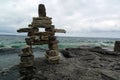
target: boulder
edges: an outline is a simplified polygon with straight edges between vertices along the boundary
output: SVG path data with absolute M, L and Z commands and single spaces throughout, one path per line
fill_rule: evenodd
M 120 52 L 120 41 L 115 41 L 114 50 L 116 52 Z

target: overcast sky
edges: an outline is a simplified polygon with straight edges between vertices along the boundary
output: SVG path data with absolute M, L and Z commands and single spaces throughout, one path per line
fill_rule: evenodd
M 53 24 L 57 27 L 55 28 L 61 28 L 66 30 L 68 32 L 65 34 L 58 34 L 56 35 L 65 36 L 70 36 L 89 37 L 120 37 L 120 0 L 0 0 L 0 34 L 6 33 L 15 34 L 19 34 L 15 31 L 18 29 L 22 27 L 28 27 L 28 23 L 29 25 L 32 21 L 32 17 L 34 17 L 38 16 L 37 12 L 38 4 L 43 3 L 45 4 L 47 12 L 47 16 L 52 17 Z

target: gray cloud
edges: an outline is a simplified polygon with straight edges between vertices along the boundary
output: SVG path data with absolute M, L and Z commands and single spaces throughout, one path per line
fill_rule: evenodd
M 102 34 L 104 33 L 108 33 L 109 31 L 109 36 L 110 36 L 119 32 L 120 30 L 120 9 L 119 11 L 120 5 L 120 0 L 49 0 L 51 1 L 43 0 L 34 0 L 36 1 L 30 0 L 24 0 L 24 3 L 23 0 L 5 0 L 0 2 L 0 19 L 0 32 L 16 32 L 16 28 L 17 29 L 21 27 L 27 27 L 28 24 L 31 23 L 32 19 L 33 16 L 37 16 L 37 7 L 39 3 L 43 3 L 46 5 L 47 13 L 48 16 L 53 17 L 53 24 L 56 25 L 57 28 L 62 28 L 66 29 L 68 33 L 65 35 L 80 36 L 91 36 L 88 34 L 92 34 L 95 33 L 96 37 L 98 31 L 99 33 L 98 35 L 102 36 L 106 36 Z M 11 29 L 12 28 L 14 29 Z

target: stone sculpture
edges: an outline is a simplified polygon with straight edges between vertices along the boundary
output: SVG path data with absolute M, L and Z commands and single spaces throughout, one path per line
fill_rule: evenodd
M 60 56 L 59 55 L 58 46 L 58 42 L 55 35 L 56 32 L 60 33 L 64 33 L 67 32 L 63 29 L 55 29 L 55 27 L 56 26 L 52 25 L 52 21 L 51 20 L 52 18 L 46 16 L 46 10 L 44 4 L 40 4 L 38 10 L 38 16 L 40 17 L 33 17 L 33 19 L 32 23 L 28 25 L 28 28 L 22 28 L 16 31 L 20 33 L 23 32 L 27 32 L 28 36 L 29 37 L 25 39 L 26 41 L 27 46 L 26 47 L 22 49 L 22 51 L 20 55 L 21 59 L 19 60 L 21 61 L 20 64 L 20 72 L 21 76 L 25 75 L 27 76 L 29 76 L 24 79 L 22 80 L 30 80 L 29 74 L 32 72 L 33 74 L 34 70 L 34 64 L 33 66 L 34 56 L 32 50 L 32 46 L 35 45 L 39 45 L 48 44 L 48 46 L 49 50 L 47 50 L 45 56 L 46 56 L 46 60 L 50 63 L 59 63 Z M 44 28 L 45 30 L 45 32 L 40 32 L 39 30 L 40 28 Z

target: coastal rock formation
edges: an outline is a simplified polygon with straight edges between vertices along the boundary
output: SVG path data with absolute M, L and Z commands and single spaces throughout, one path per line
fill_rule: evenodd
M 61 54 L 61 58 L 59 63 L 57 64 L 52 64 L 48 63 L 46 59 L 43 57 L 39 58 L 35 58 L 34 61 L 35 71 L 35 75 L 33 77 L 34 79 L 32 80 L 120 80 L 120 54 L 116 53 L 117 52 L 111 54 L 111 51 L 109 54 L 109 51 L 101 48 L 99 47 L 82 47 L 78 48 L 68 48 L 64 50 L 60 50 Z M 2 71 L 0 71 L 0 80 L 17 80 L 18 76 L 19 78 L 18 70 L 18 66 L 15 66 L 10 69 L 6 69 Z M 12 53 L 19 52 L 16 50 L 11 50 Z M 38 48 L 34 50 L 38 52 L 40 51 L 42 51 Z M 5 72 L 5 76 L 4 74 Z
M 119 60 L 120 54 L 114 53 L 116 54 L 109 54 L 109 51 L 101 48 L 96 47 L 90 48 L 92 47 L 86 48 L 81 47 L 79 48 L 68 48 L 65 50 L 61 50 L 61 60 L 59 64 L 48 64 L 44 58 L 37 58 L 34 63 L 36 64 L 34 64 L 36 67 L 36 77 L 40 79 L 37 80 L 120 80 L 120 58 Z M 67 56 L 65 55 L 68 54 Z M 98 51 L 99 49 L 99 53 Z M 103 52 L 100 52 L 101 51 Z M 40 63 L 42 64 L 39 64 Z

